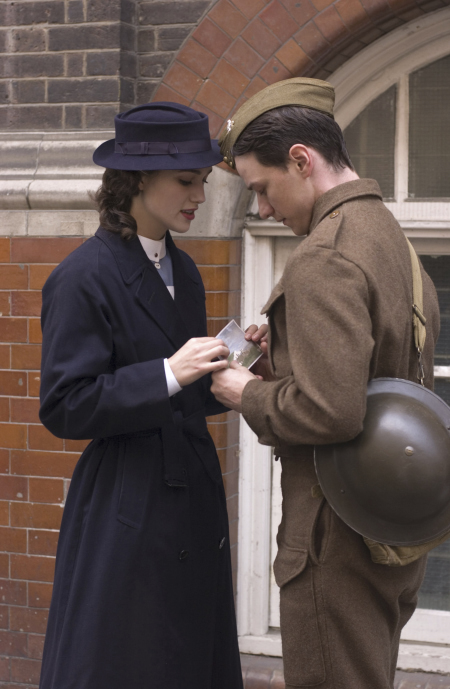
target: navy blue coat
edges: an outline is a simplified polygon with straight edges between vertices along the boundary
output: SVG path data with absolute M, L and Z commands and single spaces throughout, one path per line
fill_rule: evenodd
M 175 302 L 136 238 L 128 242 L 102 228 L 54 270 L 43 289 L 43 348 L 40 416 L 44 425 L 56 436 L 74 439 L 93 438 L 75 468 L 63 516 L 40 685 L 41 689 L 242 689 L 234 610 L 226 506 L 217 453 L 206 428 L 205 416 L 224 411 L 209 392 L 210 378 L 206 376 L 169 399 L 163 362 L 192 337 L 206 335 L 205 295 L 202 281 L 193 261 L 166 237 L 174 268 Z

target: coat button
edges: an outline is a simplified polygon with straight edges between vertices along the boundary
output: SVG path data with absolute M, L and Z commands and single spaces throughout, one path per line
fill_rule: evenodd
M 330 215 L 329 217 L 333 219 L 334 218 L 338 216 L 339 215 L 339 211 L 333 211 Z
M 186 559 L 189 555 L 189 551 L 185 550 L 182 550 L 179 555 L 179 560 L 182 560 Z
M 219 549 L 222 549 L 225 544 L 226 541 L 226 537 L 223 537 L 220 542 L 219 545 Z

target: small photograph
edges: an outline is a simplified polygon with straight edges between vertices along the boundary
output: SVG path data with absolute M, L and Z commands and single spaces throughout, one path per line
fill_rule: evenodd
M 220 331 L 216 337 L 224 342 L 228 347 L 230 351 L 228 361 L 234 361 L 243 366 L 250 369 L 263 354 L 261 348 L 256 344 L 245 339 L 245 333 L 233 319 Z

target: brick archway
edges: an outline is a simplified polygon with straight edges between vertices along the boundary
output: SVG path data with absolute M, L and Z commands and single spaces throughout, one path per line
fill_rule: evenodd
M 209 116 L 212 136 L 216 136 L 227 118 L 249 97 L 271 83 L 294 76 L 309 76 L 325 79 L 348 59 L 375 40 L 401 25 L 427 13 L 450 4 L 449 0 L 218 0 L 189 37 L 165 75 L 154 96 L 154 100 L 174 100 L 206 112 Z

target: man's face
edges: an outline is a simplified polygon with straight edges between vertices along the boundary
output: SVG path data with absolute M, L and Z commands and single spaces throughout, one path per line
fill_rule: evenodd
M 260 217 L 264 219 L 271 217 L 289 227 L 298 236 L 306 234 L 310 226 L 313 208 L 316 198 L 309 174 L 305 173 L 305 168 L 289 158 L 286 169 L 265 166 L 259 163 L 253 152 L 235 158 L 236 168 L 248 188 L 256 192 Z

